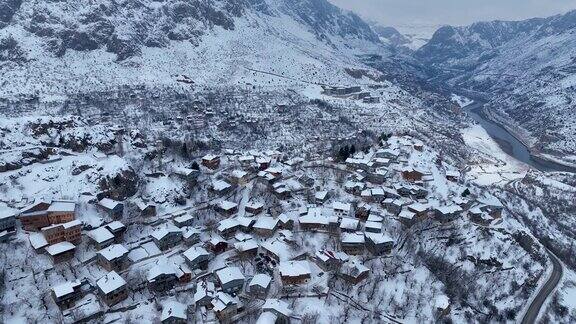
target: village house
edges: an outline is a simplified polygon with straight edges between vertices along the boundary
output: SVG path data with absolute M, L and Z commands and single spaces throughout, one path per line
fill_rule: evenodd
M 215 275 L 217 279 L 220 286 L 224 292 L 233 293 L 239 292 L 243 289 L 245 278 L 241 271 L 239 267 L 226 267 L 219 270 L 215 271 Z
M 404 207 L 398 215 L 398 220 L 404 225 L 408 227 L 412 226 L 416 223 L 418 219 L 415 213 L 405 208 Z
M 494 220 L 494 218 L 489 215 L 489 214 L 485 212 L 479 207 L 474 207 L 468 211 L 469 217 L 470 215 L 470 220 L 477 224 L 485 226 L 489 226 Z
M 54 264 L 70 260 L 74 257 L 76 246 L 69 242 L 64 241 L 56 244 L 47 246 L 45 249 L 48 254 L 51 258 Z
M 249 233 L 252 231 L 253 227 L 254 224 L 256 220 L 252 217 L 238 216 L 240 217 L 236 217 L 237 222 L 239 223 L 239 227 L 241 231 L 245 233 Z
M 357 206 L 355 210 L 355 217 L 362 220 L 366 220 L 369 216 L 372 209 L 372 206 L 369 204 L 362 202 L 360 202 Z
M 204 248 L 200 246 L 194 246 L 182 253 L 187 263 L 192 270 L 199 269 L 205 270 L 208 266 L 209 262 L 211 258 L 211 254 Z
M 378 221 L 366 221 L 365 226 L 365 230 L 366 232 L 375 233 L 380 233 L 382 230 L 382 226 L 383 226 L 382 222 Z
M 299 285 L 307 283 L 311 278 L 311 274 L 309 262 L 304 260 L 297 261 L 284 261 L 279 263 L 278 268 L 281 280 L 283 285 Z
M 141 200 L 137 200 L 136 203 L 136 207 L 137 207 L 141 217 L 151 217 L 156 216 L 156 207 L 154 204 L 146 203 Z
M 88 232 L 87 235 L 91 241 L 96 247 L 96 248 L 101 250 L 110 245 L 113 244 L 115 238 L 113 234 L 105 227 L 100 227 Z
M 353 255 L 358 255 L 364 253 L 365 245 L 365 238 L 362 233 L 356 232 L 358 233 L 342 233 L 341 238 L 341 248 L 345 253 Z
M 41 233 L 40 233 L 33 232 L 29 233 L 29 240 L 32 247 L 36 253 L 42 253 L 48 245 L 48 243 L 45 238 Z
M 270 166 L 272 161 L 271 158 L 267 157 L 256 157 L 255 161 L 258 167 L 258 170 L 262 171 L 267 170 Z
M 213 310 L 221 323 L 227 323 L 238 313 L 238 309 L 240 305 L 240 301 L 235 297 L 233 297 L 228 294 L 224 292 L 217 292 L 211 302 Z
M 179 244 L 182 240 L 182 231 L 177 227 L 171 224 L 161 227 L 155 230 L 151 235 L 152 238 L 158 247 L 162 250 L 166 250 L 174 247 Z
M 24 209 L 18 217 L 24 229 L 31 231 L 35 231 L 53 224 L 56 224 L 70 222 L 75 219 L 76 207 L 76 203 L 71 201 L 54 201 L 50 203 L 44 202 L 40 202 Z
M 51 245 L 62 242 L 67 241 L 78 245 L 81 241 L 81 233 L 82 225 L 79 220 L 74 220 L 69 222 L 58 224 L 48 226 L 41 229 L 42 233 L 49 245 Z
M 259 246 L 257 242 L 253 239 L 249 239 L 249 240 L 242 241 L 234 243 L 234 247 L 240 257 L 248 258 L 251 257 L 256 257 Z
M 435 219 L 443 223 L 449 222 L 455 220 L 460 217 L 460 216 L 463 211 L 463 210 L 460 206 L 453 204 L 455 205 L 448 205 L 437 207 L 434 209 L 434 213 Z
M 252 200 L 245 204 L 245 210 L 246 212 L 251 214 L 254 215 L 260 214 L 263 210 L 264 209 L 264 205 L 263 203 L 259 201 L 254 201 Z
M 180 228 L 188 226 L 192 226 L 194 223 L 194 217 L 190 214 L 186 212 L 183 213 L 183 214 L 176 217 L 173 220 L 174 225 L 175 225 Z
M 212 182 L 211 191 L 218 195 L 224 195 L 228 193 L 233 189 L 232 185 L 227 182 L 223 180 L 216 180 Z
M 292 250 L 289 245 L 285 242 L 281 240 L 275 239 L 265 241 L 260 244 L 261 252 L 276 261 L 276 262 L 288 260 L 292 257 Z
M 215 206 L 215 210 L 219 213 L 225 216 L 230 216 L 237 212 L 238 210 L 238 204 L 235 203 L 230 201 L 223 200 L 223 201 L 218 202 Z
M 196 169 L 182 167 L 178 167 L 173 169 L 173 175 L 188 183 L 189 184 L 194 184 L 199 176 L 200 175 L 200 171 Z
M 313 259 L 316 263 L 321 268 L 326 271 L 334 271 L 340 268 L 342 264 L 348 260 L 349 256 L 342 252 L 337 252 L 326 250 L 321 250 L 316 252 Z
M 127 285 L 124 279 L 114 271 L 111 271 L 96 282 L 96 285 L 98 290 L 98 294 L 104 303 L 105 303 L 110 307 L 120 302 L 128 297 L 128 290 Z
M 292 213 L 286 212 L 282 213 L 278 216 L 278 226 L 280 229 L 291 230 L 293 229 L 294 221 L 290 215 Z
M 418 203 L 413 203 L 409 205 L 408 204 L 407 209 L 410 211 L 416 214 L 417 219 L 419 220 L 423 219 L 427 217 L 430 209 L 430 207 L 428 204 Z
M 400 169 L 403 179 L 404 179 L 411 182 L 422 181 L 423 175 L 424 177 L 424 172 L 421 171 L 411 167 L 404 167 Z
M 324 230 L 337 229 L 339 225 L 338 217 L 334 215 L 333 209 L 324 208 L 318 207 L 313 207 L 308 209 L 307 214 L 299 217 L 299 222 L 301 230 Z
M 348 193 L 358 196 L 359 195 L 361 195 L 362 191 L 365 189 L 366 185 L 365 183 L 356 181 L 346 181 L 344 184 L 344 190 Z
M 127 267 L 128 261 L 127 257 L 129 252 L 123 245 L 119 244 L 114 244 L 98 252 L 97 255 L 98 264 L 108 271 L 122 271 Z
M 268 237 L 272 236 L 277 229 L 278 228 L 278 224 L 279 222 L 277 218 L 275 218 L 268 216 L 261 216 L 260 218 L 259 216 L 253 227 L 255 233 L 263 237 Z
M 210 154 L 206 155 L 202 158 L 202 165 L 209 169 L 214 170 L 218 169 L 218 168 L 220 165 L 220 157 L 216 155 Z
M 52 288 L 52 297 L 61 310 L 67 309 L 74 306 L 75 302 L 82 298 L 81 287 L 81 282 L 77 281 L 72 282 L 67 282 L 57 285 Z
M 225 238 L 229 238 L 233 236 L 236 231 L 240 228 L 240 225 L 236 219 L 230 218 L 228 218 L 221 221 L 220 222 L 218 227 L 217 228 L 218 233 L 224 237 Z
M 178 278 L 174 264 L 166 260 L 159 260 L 158 264 L 151 268 L 148 273 L 147 280 L 149 289 L 154 291 L 161 292 L 167 291 L 173 289 L 175 285 L 179 282 Z
M 208 242 L 207 241 L 207 246 L 211 249 L 212 253 L 217 254 L 219 254 L 225 252 L 228 248 L 228 242 L 220 236 L 218 235 L 212 235 Z
M 5 232 L 3 231 L 10 232 L 15 231 L 16 223 L 16 216 L 13 214 L 4 214 L 0 215 L 0 233 Z
M 461 174 L 459 171 L 453 170 L 448 170 L 445 175 L 446 179 L 452 182 L 458 182 L 461 176 Z
M 390 253 L 393 247 L 394 243 L 392 238 L 386 234 L 382 233 L 370 233 L 366 232 L 365 234 L 366 246 L 367 250 L 374 255 L 381 255 Z
M 238 157 L 238 161 L 243 169 L 247 169 L 251 167 L 255 160 L 255 157 L 252 155 L 243 155 Z
M 165 301 L 162 306 L 162 311 L 160 320 L 162 324 L 185 324 L 187 321 L 187 306 L 179 302 L 170 300 L 171 301 Z
M 200 242 L 200 236 L 201 232 L 200 228 L 187 226 L 182 228 L 183 236 L 183 241 L 184 241 L 186 245 L 191 246 L 199 242 Z
M 240 186 L 244 185 L 248 182 L 250 177 L 248 172 L 241 170 L 233 170 L 230 175 L 230 180 L 235 184 Z
M 267 297 L 269 291 L 272 278 L 266 274 L 256 274 L 250 281 L 248 285 L 248 293 L 253 296 L 257 298 L 264 299 Z
M 119 243 L 122 241 L 124 233 L 125 233 L 127 229 L 125 225 L 122 222 L 118 221 L 112 221 L 104 226 L 109 232 L 113 234 L 115 243 Z
M 208 306 L 210 305 L 216 289 L 214 283 L 205 281 L 199 281 L 196 285 L 196 290 L 194 294 L 194 302 L 197 307 L 204 306 Z
M 275 324 L 290 324 L 290 319 L 292 315 L 292 310 L 290 310 L 288 303 L 282 300 L 276 299 L 267 299 L 262 307 L 263 314 L 267 313 L 269 314 L 273 314 L 274 316 Z M 272 323 L 266 320 L 261 323 L 264 324 Z M 265 316 L 265 319 L 270 318 L 269 316 Z
M 365 266 L 358 261 L 350 261 L 343 264 L 340 271 L 340 276 L 346 281 L 350 283 L 355 285 L 364 280 L 368 277 L 370 270 Z
M 359 220 L 352 218 L 345 217 L 341 219 L 340 224 L 340 231 L 343 232 L 352 232 L 352 233 L 357 231 L 359 227 Z
M 324 190 L 325 191 L 320 191 L 315 193 L 315 202 L 318 204 L 324 204 L 329 198 L 329 192 Z
M 108 198 L 103 198 L 103 199 L 99 201 L 98 205 L 110 218 L 115 219 L 121 218 L 123 215 L 124 208 L 124 204 L 118 201 Z
M 366 176 L 366 180 L 374 184 L 383 184 L 386 180 L 388 178 L 389 170 L 381 167 L 382 168 L 377 168 L 376 170 L 368 172 Z
M 388 198 L 383 201 L 383 205 L 386 209 L 389 212 L 393 215 L 398 215 L 402 210 L 405 203 L 402 199 L 396 199 Z

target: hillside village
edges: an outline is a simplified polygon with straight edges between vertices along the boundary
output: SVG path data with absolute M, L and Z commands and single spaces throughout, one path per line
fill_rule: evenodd
M 116 192 L 90 192 L 90 174 L 85 188 L 71 180 L 69 189 L 80 194 L 77 199 L 44 199 L 25 189 L 30 201 L 11 213 L 4 213 L 1 219 L 5 287 L 3 297 L 5 319 L 31 318 L 43 322 L 85 322 L 95 320 L 176 323 L 252 322 L 263 323 L 311 323 L 336 318 L 346 321 L 354 318 L 372 321 L 398 323 L 432 316 L 438 320 L 471 316 L 462 306 L 459 293 L 441 273 L 444 260 L 426 252 L 430 242 L 444 235 L 442 249 L 460 251 L 445 255 L 471 272 L 494 273 L 491 279 L 518 293 L 532 289 L 544 267 L 530 260 L 540 253 L 525 254 L 532 244 L 514 245 L 504 223 L 508 213 L 495 197 L 467 183 L 464 171 L 445 163 L 435 151 L 418 138 L 402 135 L 382 138 L 380 142 L 359 152 L 350 146 L 336 156 L 309 160 L 274 150 L 213 152 L 185 165 L 165 163 L 170 175 L 148 173 L 147 191 L 123 197 Z M 189 189 L 189 199 L 177 208 L 158 197 L 158 192 L 172 191 L 175 181 Z M 106 172 L 124 168 L 117 155 L 94 154 L 107 165 L 96 169 L 76 166 L 73 173 Z M 365 303 L 374 298 L 382 301 L 373 308 Z M 347 305 L 346 310 L 328 308 L 324 305 Z M 489 295 L 490 287 L 477 290 Z M 420 308 L 422 317 L 413 312 Z M 65 156 L 58 163 L 68 163 Z

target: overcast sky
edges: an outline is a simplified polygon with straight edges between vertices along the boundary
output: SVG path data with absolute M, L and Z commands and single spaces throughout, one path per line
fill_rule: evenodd
M 462 25 L 483 20 L 513 20 L 537 17 L 544 17 L 576 9 L 576 0 L 328 0 L 343 8 L 353 10 L 364 18 L 373 20 L 389 26 L 399 26 L 408 24 L 445 25 L 443 24 Z

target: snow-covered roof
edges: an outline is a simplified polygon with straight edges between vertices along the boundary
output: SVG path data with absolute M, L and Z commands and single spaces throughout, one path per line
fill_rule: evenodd
M 341 237 L 341 241 L 342 243 L 353 244 L 361 244 L 365 242 L 365 238 L 363 234 L 361 233 L 342 233 Z
M 289 307 L 289 304 L 284 301 L 277 299 L 267 299 L 262 307 L 263 311 L 273 310 L 289 318 L 292 314 L 292 312 Z
M 266 229 L 271 230 L 275 229 L 278 223 L 278 219 L 268 216 L 262 216 L 260 217 L 259 217 L 254 225 L 254 228 L 259 229 Z
M 416 216 L 416 214 L 406 209 L 403 209 L 399 214 L 398 216 L 401 218 L 411 220 Z
M 223 310 L 227 307 L 231 305 L 239 304 L 239 300 L 236 298 L 231 296 L 226 293 L 222 292 L 217 292 L 212 301 L 213 309 L 214 311 L 219 312 Z
M 216 160 L 214 159 L 219 159 L 220 157 L 214 154 L 208 154 L 203 157 L 202 156 L 202 160 L 209 161 Z
M 251 280 L 249 284 L 250 287 L 255 286 L 259 286 L 265 288 L 267 288 L 272 280 L 270 276 L 266 274 L 256 274 Z
M 51 205 L 48 207 L 47 211 L 52 212 L 71 212 L 75 211 L 76 205 L 76 203 L 72 201 L 53 201 Z
M 256 324 L 273 324 L 277 322 L 277 315 L 270 311 L 265 311 L 261 313 L 256 322 Z
M 388 235 L 384 233 L 376 233 L 366 232 L 365 234 L 366 238 L 373 242 L 375 244 L 381 244 L 391 242 L 393 242 L 393 239 Z
M 82 284 L 78 281 L 73 281 L 75 282 L 67 282 L 57 285 L 52 288 L 54 295 L 58 298 L 68 295 L 72 293 L 73 293 L 75 288 L 80 286 Z
M 345 263 L 342 267 L 341 272 L 356 278 L 362 274 L 368 272 L 369 272 L 369 268 L 368 268 L 358 261 L 354 260 L 355 261 L 350 261 Z
M 130 252 L 123 245 L 119 244 L 115 244 L 99 251 L 98 253 L 107 260 L 111 261 L 124 256 L 128 254 Z
M 237 219 L 232 218 L 228 218 L 221 221 L 217 229 L 219 232 L 223 232 L 236 227 L 240 225 Z
M 460 206 L 456 205 L 449 205 L 445 206 L 441 206 L 436 208 L 436 210 L 437 210 L 443 214 L 450 214 L 460 212 L 462 211 L 462 208 Z
M 103 227 L 99 227 L 91 231 L 89 231 L 87 235 L 97 243 L 101 243 L 105 242 L 114 238 L 114 236 L 107 228 Z
M 158 263 L 153 267 L 149 270 L 147 278 L 148 281 L 153 281 L 158 277 L 161 275 L 172 275 L 176 276 L 176 272 L 175 265 L 172 263 L 164 259 L 160 259 Z
M 244 177 L 249 174 L 248 173 L 242 170 L 233 170 L 231 173 L 232 177 L 239 179 Z
M 114 231 L 120 230 L 126 227 L 122 222 L 118 221 L 114 221 L 110 223 L 106 225 L 105 225 L 109 230 Z
M 231 185 L 225 181 L 223 180 L 215 180 L 217 181 L 213 181 L 212 186 L 215 191 L 220 191 L 225 190 L 231 187 Z
M 29 239 L 32 247 L 36 250 L 40 249 L 47 246 L 49 244 L 48 243 L 43 234 L 34 232 L 29 234 Z
M 320 191 L 315 193 L 315 198 L 318 199 L 323 200 L 327 198 L 328 192 L 329 191 Z
M 157 229 L 151 234 L 152 237 L 157 240 L 161 240 L 169 234 L 171 233 L 175 233 L 180 232 L 181 234 L 181 229 L 171 224 L 167 224 L 167 225 Z
M 170 318 L 175 318 L 185 320 L 187 320 L 187 306 L 179 302 L 170 300 L 171 301 L 164 301 L 163 305 L 161 317 L 161 321 L 164 321 Z
M 358 228 L 359 220 L 353 218 L 345 217 L 341 219 L 340 227 L 341 229 L 354 230 L 355 230 Z
M 346 253 L 342 252 L 337 252 L 326 250 L 320 250 L 315 253 L 315 257 L 320 260 L 324 262 L 325 262 L 331 259 L 335 259 L 343 261 L 348 261 L 349 257 Z
M 75 245 L 69 242 L 64 241 L 66 242 L 62 242 L 51 245 L 45 248 L 48 254 L 52 256 L 56 255 L 73 250 L 75 249 Z
M 231 210 L 238 207 L 238 204 L 229 201 L 223 200 L 218 203 L 219 208 L 220 208 L 223 210 Z
M 244 280 L 245 278 L 241 271 L 239 267 L 226 267 L 224 268 L 219 270 L 215 273 L 217 277 L 221 284 L 225 284 L 232 281 L 239 280 Z
M 113 200 L 109 198 L 103 198 L 103 199 L 99 201 L 99 205 L 109 210 L 111 210 L 115 208 L 120 204 L 122 204 L 121 202 Z
M 367 221 L 365 225 L 366 228 L 376 229 L 380 230 L 382 228 L 382 224 L 381 222 L 371 221 Z
M 428 204 L 418 203 L 418 202 L 410 205 L 407 207 L 417 212 L 422 212 L 426 211 L 429 207 L 429 205 Z
M 294 277 L 309 275 L 311 274 L 309 262 L 305 260 L 299 260 L 297 261 L 283 261 L 279 263 L 278 268 L 281 276 L 285 276 Z
M 266 241 L 261 243 L 261 247 L 264 249 L 277 256 L 280 261 L 288 260 L 292 257 L 292 253 L 289 245 L 286 243 L 282 241 L 278 240 L 268 240 Z
M 332 207 L 335 210 L 341 211 L 348 212 L 352 209 L 352 205 L 348 203 L 345 203 L 336 201 L 337 202 L 334 202 Z
M 126 285 L 125 281 L 119 274 L 114 271 L 111 271 L 96 282 L 97 287 L 105 294 L 108 294 Z
M 194 246 L 183 252 L 184 257 L 189 261 L 191 262 L 202 256 L 209 256 L 210 254 L 207 250 L 200 246 Z
M 249 240 L 238 242 L 234 244 L 234 248 L 237 250 L 241 252 L 257 249 L 259 247 L 258 246 L 257 242 L 253 239 L 249 239 Z
M 337 222 L 337 217 L 332 213 L 330 209 L 327 209 L 319 207 L 312 207 L 314 208 L 309 208 L 307 214 L 299 217 L 299 222 L 306 224 L 314 224 L 327 225 L 333 222 Z

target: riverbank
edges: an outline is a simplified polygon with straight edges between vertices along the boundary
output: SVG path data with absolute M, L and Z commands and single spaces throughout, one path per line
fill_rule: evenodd
M 540 155 L 533 153 L 528 146 L 517 136 L 503 125 L 486 115 L 483 109 L 484 102 L 480 101 L 475 101 L 462 109 L 484 128 L 489 135 L 497 142 L 501 149 L 509 155 L 522 162 L 529 165 L 535 169 L 546 172 L 565 172 L 576 173 L 576 167 L 564 164 L 556 160 L 548 159 Z

